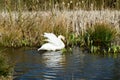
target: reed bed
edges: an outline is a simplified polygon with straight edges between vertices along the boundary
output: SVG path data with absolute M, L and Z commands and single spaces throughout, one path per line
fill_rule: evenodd
M 96 10 L 107 9 L 111 9 L 120 10 L 120 0 L 13 0 L 15 1 L 11 0 L 1 0 L 0 3 L 0 10 L 3 10 L 9 7 L 10 9 L 14 11 L 19 10 L 20 7 L 21 9 L 26 11 L 26 10 L 30 11 L 35 10 L 33 11 L 38 11 L 45 10 L 43 11 L 52 10 L 53 8 L 57 9 L 62 10 L 72 10 L 70 9 L 75 10 L 81 9 L 88 10 L 94 9 L 94 10 L 98 9 Z
M 14 11 L 10 12 L 4 11 L 0 13 L 0 42 L 1 46 L 12 47 L 29 46 L 39 46 L 43 43 L 42 41 L 43 37 L 41 37 L 44 32 L 52 32 L 58 35 L 58 34 L 62 34 L 63 35 L 67 38 L 69 34 L 70 33 L 74 33 L 77 35 L 75 36 L 80 35 L 85 33 L 87 27 L 90 27 L 96 23 L 102 23 L 102 22 L 110 24 L 114 26 L 118 31 L 119 33 L 120 29 L 120 11 L 116 10 L 92 10 L 88 11 L 84 10 L 63 10 L 64 11 L 56 10 L 55 9 L 51 11 L 30 11 L 32 12 L 24 11 L 22 12 L 21 10 L 20 12 Z

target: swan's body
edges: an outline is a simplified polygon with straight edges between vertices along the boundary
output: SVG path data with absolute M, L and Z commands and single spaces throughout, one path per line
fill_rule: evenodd
M 65 45 L 61 39 L 64 39 L 64 36 L 60 35 L 58 37 L 52 33 L 44 33 L 44 35 L 43 36 L 48 39 L 44 40 L 48 42 L 48 43 L 43 44 L 38 50 L 38 51 L 41 50 L 53 50 L 51 51 L 59 50 L 63 49 L 65 46 Z

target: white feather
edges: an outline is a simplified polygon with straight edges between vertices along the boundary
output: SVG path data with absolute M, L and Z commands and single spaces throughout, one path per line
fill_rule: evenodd
M 61 39 L 61 38 L 65 38 L 64 37 L 60 35 L 60 36 L 57 37 L 55 34 L 51 33 L 43 33 L 45 34 L 43 36 L 48 39 L 45 39 L 45 41 L 49 42 L 44 44 L 38 49 L 38 51 L 41 50 L 53 50 L 51 51 L 59 50 L 63 49 L 65 46 L 65 45 Z

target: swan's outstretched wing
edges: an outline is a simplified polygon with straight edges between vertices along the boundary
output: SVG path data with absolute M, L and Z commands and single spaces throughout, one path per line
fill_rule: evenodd
M 48 41 L 50 43 L 54 44 L 55 45 L 59 45 L 59 40 L 55 34 L 51 33 L 44 33 L 44 37 L 48 38 L 45 40 Z

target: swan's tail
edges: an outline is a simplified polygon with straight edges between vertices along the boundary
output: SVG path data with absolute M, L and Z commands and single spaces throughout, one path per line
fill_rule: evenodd
M 42 47 L 41 47 L 36 50 L 40 51 L 44 51 L 45 49 L 45 51 L 47 50 Z
M 39 51 L 42 49 L 40 48 L 36 49 Z

